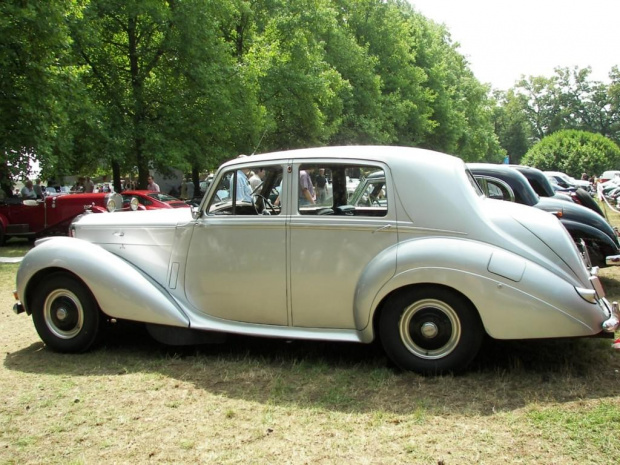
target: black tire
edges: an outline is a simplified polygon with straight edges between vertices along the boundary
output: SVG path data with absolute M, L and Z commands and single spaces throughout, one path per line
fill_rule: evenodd
M 0 246 L 4 246 L 5 242 L 5 232 L 3 227 L 0 223 Z
M 401 368 L 427 375 L 447 373 L 456 373 L 464 370 L 476 356 L 482 343 L 484 335 L 483 325 L 475 308 L 459 294 L 449 289 L 437 286 L 425 286 L 402 291 L 390 297 L 382 311 L 380 318 L 380 337 L 385 351 L 392 361 Z
M 575 195 L 583 207 L 584 206 L 594 211 L 602 217 L 605 218 L 605 216 L 603 212 L 599 206 L 594 200 L 588 192 L 581 188 L 578 188 L 575 193 Z
M 591 266 L 595 266 L 601 268 L 606 267 L 606 257 L 607 255 L 595 241 L 590 240 L 586 242 L 586 247 L 587 251 L 590 261 Z M 615 255 L 616 252 L 608 254 L 611 255 Z
M 98 339 L 100 332 L 102 315 L 94 298 L 89 290 L 81 281 L 67 273 L 58 273 L 50 276 L 43 281 L 35 291 L 32 302 L 32 316 L 35 327 L 40 337 L 47 346 L 54 351 L 66 353 L 79 353 L 88 350 Z

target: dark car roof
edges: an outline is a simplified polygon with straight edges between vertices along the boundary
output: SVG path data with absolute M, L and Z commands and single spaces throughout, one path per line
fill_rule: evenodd
M 532 167 L 520 165 L 508 165 L 512 168 L 517 170 L 525 176 L 534 190 L 539 196 L 548 197 L 552 197 L 555 195 L 555 191 L 546 175 L 540 170 Z
M 525 176 L 519 171 L 512 168 L 507 165 L 499 165 L 479 163 L 468 163 L 466 167 L 476 176 L 488 176 L 497 178 L 507 183 L 512 189 L 514 193 L 516 202 L 527 205 L 532 206 L 536 205 L 539 201 L 539 197 L 530 184 Z

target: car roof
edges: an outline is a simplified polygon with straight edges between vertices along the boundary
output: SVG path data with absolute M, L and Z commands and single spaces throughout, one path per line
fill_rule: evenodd
M 513 189 L 516 202 L 532 206 L 537 204 L 540 199 L 525 176 L 518 170 L 512 168 L 507 165 L 503 165 L 482 163 L 468 163 L 467 166 L 475 176 L 479 175 L 499 178 L 505 182 Z
M 296 161 L 310 160 L 318 158 L 327 158 L 348 159 L 352 160 L 361 159 L 372 161 L 388 162 L 391 167 L 397 167 L 402 163 L 407 163 L 411 161 L 411 157 L 418 157 L 432 164 L 443 165 L 447 164 L 452 165 L 463 164 L 463 161 L 456 157 L 438 152 L 419 148 L 392 146 L 338 146 L 298 149 L 247 156 L 231 160 L 223 164 L 221 168 L 237 165 L 256 164 L 263 162 L 294 159 Z

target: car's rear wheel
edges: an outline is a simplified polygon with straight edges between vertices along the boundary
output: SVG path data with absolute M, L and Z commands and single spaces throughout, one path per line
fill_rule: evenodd
M 0 223 L 0 246 L 3 246 L 5 242 L 5 232 L 3 227 Z
M 97 340 L 99 336 L 102 316 L 95 300 L 88 288 L 78 279 L 67 273 L 58 273 L 50 276 L 43 281 L 35 291 L 32 302 L 32 317 L 38 334 L 48 347 L 55 351 L 62 352 L 83 352 L 89 349 Z
M 390 297 L 383 310 L 380 319 L 380 335 L 383 347 L 389 357 L 401 368 L 424 374 L 438 374 L 450 372 L 454 373 L 464 370 L 476 356 L 483 340 L 484 330 L 479 316 L 475 308 L 463 297 L 452 290 L 438 286 L 429 286 L 405 290 Z

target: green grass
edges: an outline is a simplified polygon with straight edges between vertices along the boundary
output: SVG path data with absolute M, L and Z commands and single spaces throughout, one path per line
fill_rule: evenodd
M 176 348 L 165 347 L 151 340 L 140 325 L 119 324 L 111 328 L 103 346 L 82 355 L 57 354 L 45 349 L 34 330 L 31 318 L 10 312 L 16 264 L 0 264 L 0 391 L 4 393 L 0 409 L 0 463 L 90 464 L 95 463 L 247 463 L 334 464 L 338 463 L 401 464 L 521 463 L 612 464 L 620 455 L 620 354 L 611 350 L 609 340 L 594 339 L 523 341 L 487 341 L 468 373 L 458 376 L 426 377 L 395 370 L 378 346 L 233 337 L 223 345 Z M 618 268 L 600 270 L 610 299 L 620 300 Z
M 6 241 L 4 245 L 0 247 L 0 257 L 19 257 L 25 255 L 30 248 L 32 248 L 33 243 L 25 239 L 11 238 Z

